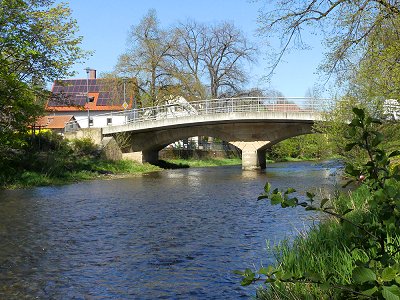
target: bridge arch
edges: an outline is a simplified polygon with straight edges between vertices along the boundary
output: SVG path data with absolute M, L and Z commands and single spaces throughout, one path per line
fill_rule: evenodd
M 96 129 L 96 142 L 102 143 L 104 137 L 109 137 L 115 134 L 124 132 L 131 136 L 131 143 L 127 152 L 122 154 L 123 157 L 143 162 L 156 162 L 158 158 L 158 151 L 174 141 L 191 136 L 209 136 L 218 137 L 238 147 L 242 152 L 242 165 L 243 169 L 265 168 L 265 150 L 271 145 L 288 138 L 304 134 L 310 133 L 314 121 L 322 119 L 322 113 L 325 109 L 325 101 L 330 99 L 259 97 L 245 97 L 243 98 L 213 99 L 182 103 L 177 103 L 139 109 L 128 110 L 115 113 L 102 115 L 102 117 L 115 118 L 116 122 L 101 128 L 88 128 L 88 132 L 92 133 Z M 71 137 L 85 136 L 84 132 Z
M 158 152 L 173 142 L 194 136 L 209 136 L 219 138 L 235 146 L 241 150 L 242 154 L 242 165 L 243 169 L 257 169 L 266 167 L 266 149 L 270 146 L 290 137 L 311 133 L 312 126 L 313 122 L 271 122 L 267 120 L 262 121 L 258 120 L 251 122 L 248 121 L 244 122 L 218 122 L 196 125 L 185 125 L 164 128 L 160 128 L 156 130 L 132 131 L 127 133 L 131 135 L 131 144 L 128 153 L 123 154 L 124 157 L 134 159 L 143 162 L 156 163 L 158 160 Z

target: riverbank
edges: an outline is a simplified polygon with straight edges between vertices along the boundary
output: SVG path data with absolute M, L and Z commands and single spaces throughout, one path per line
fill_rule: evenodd
M 293 241 L 287 239 L 276 245 L 272 245 L 269 250 L 276 259 L 276 268 L 283 274 L 291 274 L 291 278 L 299 278 L 308 274 L 318 274 L 320 282 L 326 281 L 336 286 L 343 286 L 352 283 L 352 271 L 356 267 L 358 259 L 363 259 L 356 253 L 349 252 L 354 242 L 354 237 L 348 233 L 348 227 L 342 225 L 339 219 L 331 217 L 311 227 L 309 231 L 300 233 Z M 259 299 L 281 299 L 280 295 L 288 295 L 287 299 L 338 299 L 340 291 L 333 288 L 310 283 L 296 282 L 294 282 L 271 284 L 267 288 L 259 289 L 257 295 Z M 354 210 L 345 216 L 350 220 L 356 222 L 369 213 L 367 209 L 367 202 L 371 196 L 368 189 L 362 187 L 353 192 L 342 195 L 326 204 L 333 207 L 341 214 L 349 207 Z
M 400 183 L 393 181 L 388 184 L 389 190 L 393 188 L 393 194 L 389 196 L 390 192 L 386 191 L 382 194 L 382 190 L 375 194 L 366 184 L 359 183 L 355 191 L 344 193 L 328 200 L 321 205 L 317 204 L 313 210 L 329 212 L 322 221 L 301 232 L 294 238 L 289 238 L 269 247 L 269 253 L 277 259 L 275 265 L 264 269 L 273 271 L 278 281 L 272 280 L 257 291 L 257 299 L 347 299 L 351 296 L 358 295 L 362 299 L 366 298 L 381 299 L 398 299 L 384 296 L 387 289 L 394 290 L 393 294 L 398 295 L 400 291 L 397 278 L 400 271 L 400 238 L 395 218 L 398 216 L 395 212 L 391 218 L 386 217 L 387 212 L 382 210 L 384 214 L 380 214 L 380 208 L 388 209 L 383 202 L 384 197 L 397 197 L 394 192 L 400 189 Z M 381 224 L 385 225 L 380 231 L 376 230 Z M 376 201 L 381 201 L 378 207 Z M 378 297 L 381 293 L 384 297 Z M 393 226 L 389 227 L 392 221 Z M 267 274 L 265 270 L 263 275 Z
M 176 159 L 160 160 L 159 164 L 155 165 L 147 164 L 140 164 L 136 162 L 127 160 L 113 161 L 104 160 L 92 157 L 77 158 L 74 162 L 74 167 L 67 164 L 55 166 L 58 170 L 53 170 L 50 166 L 46 168 L 27 170 L 14 175 L 7 183 L 3 183 L 0 188 L 5 189 L 13 189 L 68 184 L 81 181 L 97 179 L 111 179 L 138 175 L 151 172 L 161 171 L 165 169 L 198 168 L 237 165 L 241 165 L 241 159 L 236 157 L 234 158 L 217 158 L 195 159 Z M 317 161 L 316 159 L 312 160 L 300 159 L 289 159 L 284 161 L 294 162 L 309 161 Z M 282 161 L 276 161 L 268 160 L 267 164 L 280 162 Z
M 219 166 L 236 165 L 240 165 L 241 163 L 241 159 L 239 158 L 209 158 L 207 159 L 168 159 L 167 162 L 185 167 L 214 167 Z
M 50 169 L 43 172 L 33 171 L 26 171 L 16 175 L 1 187 L 4 189 L 13 189 L 34 187 L 41 186 L 61 185 L 88 180 L 99 179 L 110 179 L 119 178 L 127 176 L 134 176 L 140 174 L 163 170 L 160 167 L 149 164 L 141 164 L 131 161 L 126 160 L 114 161 L 110 161 L 98 159 L 88 159 L 83 165 L 83 167 L 75 170 L 70 170 L 66 169 L 62 172 L 53 173 Z
M 78 166 L 75 170 L 68 170 L 67 165 L 62 172 L 52 172 L 49 169 L 41 171 L 25 171 L 16 175 L 1 187 L 4 189 L 12 189 L 25 188 L 39 186 L 62 185 L 86 180 L 101 179 L 111 179 L 137 175 L 151 172 L 160 171 L 164 169 L 174 169 L 194 167 L 211 167 L 233 165 L 240 165 L 242 161 L 238 158 L 227 159 L 225 158 L 220 158 L 200 160 L 190 159 L 174 159 L 166 161 L 160 161 L 160 165 L 140 164 L 136 162 L 127 160 L 113 161 L 102 160 L 102 159 L 87 158 L 76 165 Z

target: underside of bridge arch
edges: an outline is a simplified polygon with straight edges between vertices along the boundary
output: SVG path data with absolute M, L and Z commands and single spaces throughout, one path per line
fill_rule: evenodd
M 242 169 L 256 169 L 265 168 L 266 165 L 265 160 L 266 149 L 270 145 L 291 137 L 311 133 L 312 122 L 305 123 L 299 122 L 281 122 L 233 122 L 231 123 L 223 123 L 169 128 L 136 132 L 131 132 L 131 143 L 129 151 L 132 154 L 126 154 L 125 156 L 136 154 L 135 160 L 140 160 L 143 162 L 156 163 L 158 160 L 158 152 L 168 145 L 176 141 L 195 136 L 205 136 L 216 137 L 230 143 L 239 148 L 242 152 Z

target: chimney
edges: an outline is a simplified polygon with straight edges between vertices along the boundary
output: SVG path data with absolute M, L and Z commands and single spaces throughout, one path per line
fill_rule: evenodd
M 89 79 L 96 79 L 96 70 L 92 69 L 90 69 L 89 74 Z

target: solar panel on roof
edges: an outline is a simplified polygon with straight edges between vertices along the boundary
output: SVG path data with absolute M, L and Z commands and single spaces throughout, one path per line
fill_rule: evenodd
M 92 93 L 99 93 L 98 95 L 97 106 L 106 106 L 110 105 L 115 106 L 121 106 L 123 102 L 123 88 L 122 81 L 113 85 L 100 79 L 74 79 L 72 80 L 61 80 L 54 83 L 52 93 L 55 94 L 63 94 L 64 100 L 59 102 L 52 100 L 48 101 L 48 106 L 61 106 L 70 105 L 81 106 L 85 105 L 87 92 Z

